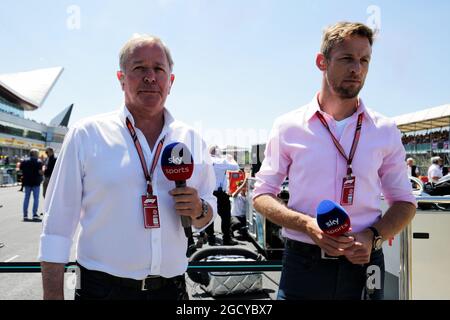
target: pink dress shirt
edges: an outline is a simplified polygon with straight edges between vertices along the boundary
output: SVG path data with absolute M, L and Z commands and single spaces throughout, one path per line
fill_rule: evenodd
M 333 134 L 337 137 L 335 120 L 329 115 L 321 111 L 316 96 L 310 103 L 278 118 L 275 122 L 265 152 L 265 157 L 260 170 L 257 174 L 253 198 L 263 194 L 279 194 L 282 182 L 288 177 L 290 198 L 287 207 L 315 218 L 318 204 L 326 199 L 340 203 L 342 184 L 347 168 L 346 161 L 336 148 L 329 133 L 315 114 L 318 109 L 325 118 Z M 349 119 L 338 140 L 348 156 L 353 141 L 358 115 L 364 113 L 360 140 L 356 150 L 352 165 L 356 183 L 353 205 L 344 207 L 350 216 L 353 232 L 360 232 L 380 219 L 382 212 L 380 206 L 382 193 L 390 206 L 397 201 L 416 203 L 406 171 L 405 162 L 405 151 L 401 141 L 401 134 L 393 121 L 365 107 L 361 100 L 357 110 Z M 287 238 L 307 243 L 314 243 L 307 234 L 283 227 L 282 234 Z

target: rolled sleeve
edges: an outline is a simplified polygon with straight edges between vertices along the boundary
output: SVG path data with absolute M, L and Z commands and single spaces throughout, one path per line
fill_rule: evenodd
M 55 235 L 50 235 L 42 234 L 40 238 L 39 261 L 42 261 L 54 263 L 68 263 L 70 258 L 70 253 L 73 241 L 72 239 L 61 236 Z
M 270 194 L 277 195 L 281 190 L 281 186 L 288 174 L 288 169 L 291 162 L 289 157 L 287 155 L 283 143 L 283 135 L 282 126 L 280 121 L 276 121 L 272 129 L 265 151 L 265 157 L 261 166 L 260 170 L 256 175 L 255 187 L 253 194 L 253 199 L 264 194 Z
M 40 240 L 40 244 L 38 258 L 39 261 L 58 263 L 67 263 L 70 257 L 70 253 L 74 235 L 80 219 L 81 211 L 82 185 L 82 168 L 79 149 L 80 142 L 77 137 L 76 129 L 71 129 L 66 136 L 52 175 L 50 180 L 44 205 L 44 213 L 43 230 Z
M 379 174 L 381 182 L 382 191 L 387 203 L 391 206 L 394 202 L 403 201 L 412 203 L 417 207 L 416 200 L 412 193 L 412 187 L 407 174 L 407 168 L 405 165 L 405 161 L 406 155 L 405 150 L 401 142 L 401 138 L 399 130 L 396 128 L 392 128 L 393 133 L 390 136 L 390 143 L 387 145 L 391 146 L 384 157 L 383 162 L 379 170 Z

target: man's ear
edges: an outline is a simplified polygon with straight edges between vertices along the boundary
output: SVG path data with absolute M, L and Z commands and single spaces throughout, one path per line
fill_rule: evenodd
M 117 77 L 121 85 L 122 89 L 124 89 L 124 83 L 123 78 L 124 80 L 124 75 L 122 71 L 117 71 Z
M 168 94 L 170 94 L 171 88 L 173 84 L 175 79 L 175 75 L 173 74 L 171 74 L 170 77 L 170 84 Z
M 318 53 L 316 57 L 316 66 L 322 71 L 326 71 L 327 67 L 327 60 L 323 54 L 322 53 Z

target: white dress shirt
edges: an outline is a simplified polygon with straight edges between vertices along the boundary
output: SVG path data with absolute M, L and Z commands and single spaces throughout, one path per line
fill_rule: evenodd
M 428 178 L 429 182 L 438 182 L 439 179 L 443 176 L 441 167 L 437 164 L 433 164 L 429 167 L 428 172 Z M 438 177 L 438 179 L 431 179 L 434 177 Z
M 227 171 L 237 171 L 239 170 L 239 166 L 234 160 L 233 162 L 229 161 L 226 157 L 217 156 L 213 156 L 212 159 L 215 174 L 216 178 L 216 182 L 215 191 L 222 187 L 222 190 L 226 192 L 228 190 L 228 186 Z
M 171 277 L 183 274 L 187 270 L 188 261 L 186 257 L 187 241 L 180 220 L 174 209 L 174 201 L 169 191 L 175 188 L 175 183 L 165 179 L 159 160 L 153 176 L 153 190 L 158 199 L 161 228 L 155 229 L 144 229 L 143 212 L 141 197 L 146 191 L 146 182 L 136 148 L 125 123 L 126 116 L 134 123 L 134 119 L 125 106 L 118 111 L 89 118 L 74 125 L 66 136 L 49 184 L 45 201 L 45 215 L 38 260 L 66 264 L 69 260 L 71 248 L 76 227 L 80 224 L 80 233 L 77 245 L 77 261 L 87 269 L 105 272 L 116 276 L 140 280 L 149 275 L 160 275 L 166 277 Z M 173 119 L 169 112 L 165 109 L 165 124 L 157 142 L 165 136 L 164 146 L 176 142 L 183 142 L 191 150 L 194 160 L 194 171 L 191 179 L 186 184 L 197 189 L 199 197 L 207 201 L 213 209 L 214 217 L 216 216 L 216 198 L 212 195 L 215 185 L 215 176 L 206 145 L 199 135 L 186 125 Z M 151 150 L 142 132 L 136 127 L 136 132 L 149 169 L 157 146 Z

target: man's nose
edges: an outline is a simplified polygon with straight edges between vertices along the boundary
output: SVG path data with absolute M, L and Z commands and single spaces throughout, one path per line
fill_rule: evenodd
M 155 72 L 153 72 L 152 70 L 148 72 L 144 75 L 143 81 L 144 79 L 144 82 L 148 83 L 152 83 L 156 82 L 156 76 Z
M 362 66 L 360 62 L 355 61 L 355 62 L 352 63 L 350 67 L 350 72 L 355 74 L 359 74 L 362 70 Z

